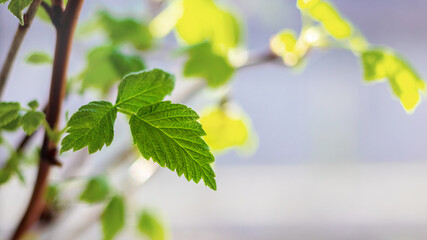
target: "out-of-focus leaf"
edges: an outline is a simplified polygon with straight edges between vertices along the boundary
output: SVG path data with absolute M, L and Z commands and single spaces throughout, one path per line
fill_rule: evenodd
M 305 54 L 306 49 L 302 52 L 297 51 L 296 45 L 297 41 L 295 32 L 291 30 L 283 30 L 277 34 L 272 37 L 270 41 L 270 50 L 277 55 L 282 57 L 285 64 L 289 66 L 295 66 L 299 62 L 301 55 Z
M 46 64 L 51 64 L 53 60 L 49 54 L 45 52 L 33 52 L 27 56 L 26 61 L 27 63 L 39 65 Z
M 213 151 L 219 151 L 227 149 L 233 147 L 240 147 L 245 145 L 249 141 L 250 135 L 250 127 L 247 120 L 245 116 L 238 112 L 231 112 L 230 110 L 218 108 L 213 108 L 204 112 L 201 117 L 200 121 L 206 133 L 205 140 L 209 146 Z
M 20 104 L 17 102 L 0 102 L 0 127 L 2 127 L 11 122 L 18 117 L 18 115 L 20 108 Z
M 45 198 L 48 203 L 55 203 L 53 202 L 57 201 L 59 193 L 59 188 L 57 184 L 50 184 L 47 189 L 45 194 Z
M 21 125 L 22 116 L 18 115 L 19 116 L 7 124 L 3 126 L 2 127 L 3 130 L 8 131 L 16 131 Z
M 118 94 L 116 102 L 116 106 L 131 112 L 137 112 L 141 107 L 162 101 L 165 96 L 171 94 L 174 87 L 174 76 L 160 69 L 154 69 L 152 70 L 144 71 L 127 75 L 120 84 L 118 90 Z
M 211 44 L 208 42 L 205 42 L 188 47 L 184 50 L 190 55 L 184 67 L 183 74 L 186 77 L 200 77 L 205 79 L 210 87 L 218 87 L 226 83 L 230 79 L 234 72 L 234 68 L 229 63 L 226 58 L 213 52 Z
M 27 104 L 32 110 L 36 110 L 38 108 L 39 104 L 37 100 L 33 100 L 31 101 Z
M 107 180 L 105 176 L 97 176 L 90 179 L 81 195 L 80 196 L 80 200 L 89 203 L 95 203 L 103 201 L 108 196 L 109 192 L 109 185 Z
M 157 215 L 152 211 L 148 210 L 144 210 L 139 217 L 138 224 L 138 230 L 146 236 L 151 240 L 163 240 L 167 239 L 166 235 L 167 235 L 165 227 L 163 223 Z
M 89 52 L 87 56 L 87 68 L 81 73 L 80 77 L 82 80 L 82 88 L 85 89 L 90 87 L 99 89 L 105 93 L 110 89 L 113 84 L 121 79 L 125 75 L 131 72 L 141 71 L 141 70 L 145 69 L 145 65 L 141 58 L 134 56 L 125 55 L 115 48 L 110 46 L 104 46 L 100 47 L 96 47 Z
M 8 182 L 13 175 L 16 174 L 19 178 L 21 182 L 24 182 L 25 180 L 20 170 L 20 165 L 19 167 L 20 161 L 20 157 L 18 153 L 14 152 L 12 152 L 9 158 L 6 162 L 4 166 L 0 169 L 0 185 L 1 185 Z
M 150 23 L 150 30 L 156 37 L 164 37 L 175 26 L 178 36 L 187 44 L 192 45 L 207 41 L 212 43 L 213 49 L 216 53 L 226 56 L 229 49 L 237 47 L 241 40 L 241 28 L 238 20 L 232 13 L 220 7 L 212 0 L 178 0 L 173 2 Z
M 136 49 L 140 49 L 142 50 L 151 47 L 152 43 L 152 36 L 149 30 L 147 25 L 139 21 L 132 18 L 125 18 L 121 19 L 113 17 L 112 15 L 105 11 L 100 11 L 99 16 L 101 25 L 109 37 L 111 41 L 115 44 L 127 43 L 131 43 Z
M 20 123 L 22 126 L 24 131 L 29 135 L 31 135 L 34 131 L 38 129 L 38 127 L 42 124 L 44 117 L 45 119 L 45 114 L 41 112 L 37 111 L 28 111 L 22 118 L 21 122 Z
M 67 131 L 68 135 L 62 140 L 60 153 L 73 149 L 75 151 L 79 150 L 87 146 L 90 154 L 102 149 L 103 145 L 109 146 L 114 138 L 114 125 L 117 114 L 117 108 L 109 102 L 103 101 L 94 101 L 79 108 L 77 112 L 73 114 L 67 125 Z
M 111 200 L 104 211 L 101 217 L 102 223 L 102 227 L 105 240 L 111 240 L 121 231 L 125 224 L 125 206 L 124 199 L 119 196 L 114 196 Z
M 425 83 L 407 62 L 401 57 L 390 51 L 378 49 L 379 50 L 370 50 L 363 52 L 361 56 L 364 69 L 364 76 L 366 81 L 382 81 L 387 78 L 392 88 L 394 94 L 399 98 L 402 105 L 407 112 L 412 112 L 421 100 L 421 94 L 425 89 Z
M 318 21 L 322 23 L 327 32 L 332 36 L 337 39 L 344 39 L 349 38 L 352 34 L 353 30 L 351 24 L 347 20 L 343 19 L 335 8 L 332 4 L 326 1 L 320 0 L 309 0 L 307 1 L 303 0 L 299 0 L 297 4 L 299 8 L 308 12 L 311 17 Z
M 234 16 L 229 12 L 217 6 L 213 0 L 182 0 L 182 15 L 179 19 L 176 25 L 176 29 L 178 34 L 186 43 L 191 45 L 200 43 L 204 41 L 210 41 L 215 52 L 220 53 L 226 53 L 231 48 L 235 48 L 238 44 L 240 40 L 240 36 L 241 32 L 239 24 L 235 16 Z
M 142 156 L 146 159 L 151 158 L 161 166 L 177 172 L 178 176 L 184 175 L 188 181 L 193 180 L 196 184 L 203 178 L 205 185 L 216 191 L 215 174 L 210 164 L 214 163 L 214 156 L 210 153 L 209 148 L 201 136 L 205 135 L 201 125 L 196 121 L 199 117 L 196 112 L 184 105 L 178 104 L 173 104 L 169 101 L 165 101 L 143 107 L 136 113 L 132 115 L 129 122 L 134 143 L 136 144 Z

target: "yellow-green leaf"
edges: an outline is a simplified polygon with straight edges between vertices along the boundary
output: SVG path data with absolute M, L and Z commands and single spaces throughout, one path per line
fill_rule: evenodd
M 412 112 L 421 100 L 421 94 L 425 89 L 425 83 L 405 60 L 391 51 L 379 49 L 377 50 L 370 50 L 363 52 L 361 56 L 364 69 L 364 76 L 366 81 L 381 81 L 387 78 L 392 88 L 394 94 L 399 98 L 402 105 L 407 112 Z

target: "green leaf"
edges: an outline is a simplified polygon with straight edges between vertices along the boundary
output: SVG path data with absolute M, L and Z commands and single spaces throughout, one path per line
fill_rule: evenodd
M 364 76 L 366 81 L 381 81 L 385 78 L 387 78 L 392 88 L 394 94 L 399 98 L 402 105 L 407 112 L 412 112 L 421 101 L 421 95 L 425 89 L 425 82 L 421 79 L 416 71 L 401 57 L 389 50 L 383 49 L 372 49 L 362 53 L 361 57 L 364 70 Z
M 130 111 L 135 112 L 142 107 L 151 104 L 161 101 L 165 96 L 170 94 L 174 87 L 174 76 L 159 69 L 152 69 L 154 70 L 143 71 L 127 75 L 120 84 L 118 90 L 118 94 L 116 102 L 116 106 Z
M 19 116 L 7 124 L 3 126 L 2 127 L 3 130 L 8 131 L 16 131 L 21 125 L 22 116 L 18 115 Z
M 114 44 L 131 43 L 136 49 L 140 49 L 142 50 L 151 47 L 152 43 L 152 36 L 149 30 L 147 25 L 139 21 L 132 18 L 125 18 L 121 19 L 113 17 L 112 15 L 105 11 L 99 12 L 100 22 L 104 30 L 108 35 L 110 39 Z
M 9 3 L 8 8 L 11 13 L 17 17 L 21 25 L 24 25 L 23 12 L 22 14 L 23 10 L 31 4 L 33 0 L 11 0 Z M 0 3 L 4 3 L 7 1 L 2 1 L 4 2 L 0 2 Z
M 185 64 L 183 73 L 185 77 L 200 77 L 206 79 L 209 86 L 212 87 L 218 87 L 226 83 L 231 77 L 235 69 L 230 65 L 225 57 L 217 54 L 213 52 L 210 42 L 204 42 L 196 45 L 189 47 L 185 50 L 189 55 L 189 59 Z
M 46 201 L 47 202 L 51 204 L 57 201 L 59 195 L 60 189 L 58 185 L 56 184 L 53 184 L 49 185 L 45 193 L 45 197 Z
M 45 119 L 45 114 L 41 112 L 35 111 L 29 111 L 22 117 L 21 124 L 22 126 L 24 131 L 29 135 L 31 135 L 34 131 L 38 129 L 38 128 L 43 122 L 44 117 Z
M 81 107 L 77 112 L 73 114 L 67 125 L 67 131 L 68 135 L 62 140 L 60 153 L 70 150 L 76 151 L 88 146 L 88 150 L 90 154 L 102 149 L 103 145 L 109 146 L 114 138 L 114 124 L 117 114 L 117 109 L 110 102 L 102 101 L 95 101 Z
M 16 119 L 18 116 L 18 115 L 20 108 L 20 104 L 17 102 L 0 102 L 0 127 L 4 126 L 9 123 Z
M 123 198 L 119 196 L 114 196 L 111 200 L 104 211 L 101 217 L 102 222 L 102 226 L 105 240 L 110 240 L 114 238 L 123 228 L 125 223 L 125 207 Z
M 28 63 L 40 65 L 45 64 L 51 64 L 53 60 L 51 56 L 48 53 L 44 52 L 32 52 L 27 56 L 26 61 Z
M 96 203 L 105 200 L 109 193 L 109 185 L 107 180 L 105 176 L 97 176 L 90 179 L 81 195 L 80 196 L 80 200 L 89 203 Z
M 31 101 L 27 104 L 32 110 L 36 110 L 39 106 L 39 104 L 37 100 L 33 100 Z
M 18 153 L 14 152 L 12 152 L 9 158 L 6 162 L 4 166 L 0 169 L 0 185 L 1 185 L 8 182 L 13 175 L 16 174 L 23 183 L 24 179 L 19 168 L 20 166 L 20 157 Z
M 80 76 L 83 89 L 90 87 L 99 89 L 106 93 L 111 87 L 115 83 L 121 79 L 125 75 L 131 72 L 141 71 L 141 70 L 145 69 L 145 65 L 141 58 L 137 56 L 133 56 L 125 55 L 115 48 L 110 46 L 102 46 L 92 49 L 87 56 L 87 66 Z
M 138 230 L 142 233 L 146 235 L 150 240 L 162 240 L 166 239 L 166 231 L 163 224 L 157 215 L 153 213 L 154 212 L 145 209 L 139 217 L 138 224 Z
M 211 189 L 216 190 L 215 174 L 210 164 L 214 162 L 214 157 L 210 152 L 208 146 L 201 137 L 205 135 L 202 125 L 196 121 L 199 117 L 195 111 L 183 105 L 176 104 L 166 101 L 143 107 L 135 114 L 132 114 L 130 121 L 130 126 L 134 142 L 137 146 L 143 157 L 147 159 L 151 158 L 161 166 L 177 172 L 178 176 L 184 175 L 188 181 L 192 180 L 197 183 L 202 179 Z
M 302 9 L 307 10 L 310 16 L 317 21 L 321 22 L 326 31 L 333 37 L 337 39 L 344 39 L 348 38 L 353 34 L 353 30 L 350 22 L 340 16 L 339 12 L 336 9 L 331 3 L 325 1 L 301 0 L 303 1 L 298 1 L 297 5 Z

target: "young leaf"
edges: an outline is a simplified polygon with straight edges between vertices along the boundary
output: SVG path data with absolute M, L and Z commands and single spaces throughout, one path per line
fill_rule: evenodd
M 24 131 L 29 135 L 31 135 L 34 131 L 38 129 L 38 127 L 42 124 L 44 117 L 45 119 L 45 114 L 41 112 L 35 111 L 29 111 L 22 117 L 21 124 L 22 126 Z
M 81 195 L 80 196 L 80 200 L 89 203 L 96 203 L 102 201 L 108 196 L 109 192 L 109 185 L 107 179 L 103 176 L 97 176 L 90 179 Z
M 376 50 L 370 50 L 363 52 L 361 57 L 364 69 L 364 76 L 367 81 L 380 81 L 384 78 L 388 79 L 394 94 L 399 98 L 402 105 L 407 112 L 412 112 L 421 100 L 421 95 L 425 88 L 425 83 L 407 62 L 401 57 L 390 51 L 378 49 Z
M 102 101 L 95 101 L 81 107 L 77 112 L 73 114 L 67 125 L 67 133 L 69 133 L 61 142 L 62 146 L 60 152 L 62 153 L 71 149 L 76 151 L 88 146 L 88 150 L 90 154 L 102 149 L 103 145 L 109 146 L 113 140 L 114 134 L 114 124 L 117 114 L 117 109 L 110 102 Z
M 111 41 L 115 44 L 119 44 L 127 42 L 131 43 L 137 49 L 141 49 L 141 50 L 149 48 L 152 44 L 152 36 L 148 28 L 148 26 L 134 19 L 130 18 L 119 19 L 114 17 L 106 11 L 99 12 L 101 26 L 108 35 Z
M 32 110 L 36 110 L 38 108 L 39 104 L 37 100 L 33 100 L 31 101 L 27 104 Z
M 102 227 L 104 235 L 104 240 L 112 240 L 120 231 L 124 227 L 125 221 L 125 207 L 123 198 L 119 196 L 114 196 L 111 200 L 104 211 L 101 217 L 102 223 Z
M 206 79 L 209 86 L 212 87 L 218 87 L 226 83 L 231 77 L 235 69 L 229 64 L 227 59 L 224 56 L 216 54 L 213 50 L 209 42 L 204 42 L 199 44 L 188 47 L 185 51 L 189 54 L 189 59 L 185 64 L 183 73 L 185 77 L 201 77 Z
M 10 0 L 8 7 L 9 11 L 18 18 L 19 21 L 21 25 L 24 25 L 23 13 L 23 10 L 31 4 L 33 0 Z M 0 4 L 6 3 L 9 0 L 4 0 L 0 2 Z
M 162 240 L 166 239 L 166 231 L 163 224 L 160 220 L 157 215 L 150 211 L 146 210 L 145 209 L 139 217 L 138 224 L 138 230 L 142 233 L 146 235 L 150 240 Z
M 297 6 L 301 9 L 307 10 L 310 16 L 314 19 L 322 23 L 323 26 L 330 35 L 337 39 L 344 39 L 348 38 L 353 34 L 353 30 L 351 24 L 346 20 L 341 17 L 339 13 L 332 4 L 326 1 L 318 0 L 298 0 Z
M 33 52 L 27 56 L 26 61 L 28 63 L 41 65 L 42 64 L 51 64 L 53 60 L 51 56 L 48 53 L 44 52 Z
M 126 76 L 119 85 L 116 106 L 130 111 L 135 112 L 142 107 L 151 104 L 161 101 L 165 96 L 170 94 L 174 87 L 174 76 L 159 69 L 152 69 L 154 70 L 142 71 L 137 73 L 133 73 Z
M 18 117 L 18 115 L 20 108 L 20 104 L 17 102 L 0 102 L 0 125 L 1 127 L 11 122 Z
M 145 65 L 140 57 L 126 55 L 115 48 L 110 46 L 103 46 L 92 49 L 87 56 L 87 68 L 81 73 L 80 77 L 82 81 L 82 87 L 86 88 L 90 87 L 102 90 L 104 93 L 108 91 L 114 83 L 121 79 L 125 75 L 131 72 L 141 71 L 141 70 L 145 69 Z
M 177 21 L 176 28 L 178 34 L 186 43 L 191 45 L 200 43 L 207 40 L 211 42 L 213 49 L 217 52 L 226 54 L 228 50 L 237 46 L 241 38 L 240 37 L 241 32 L 238 20 L 229 12 L 221 8 L 212 0 L 183 0 L 181 8 L 182 13 L 182 17 Z
M 216 108 L 209 111 L 202 115 L 200 122 L 207 134 L 204 139 L 212 150 L 216 150 L 220 151 L 232 147 L 245 145 L 248 141 L 250 136 L 250 128 L 245 117 L 240 114 L 228 111 L 218 108 Z
M 183 105 L 176 104 L 166 101 L 143 107 L 135 114 L 132 114 L 130 121 L 130 126 L 134 142 L 137 146 L 143 157 L 147 159 L 151 158 L 161 166 L 177 172 L 178 176 L 184 175 L 188 181 L 192 180 L 197 183 L 202 179 L 211 189 L 216 190 L 215 174 L 210 164 L 214 162 L 214 157 L 210 152 L 208 146 L 201 137 L 206 134 L 203 130 L 201 124 L 196 121 L 199 117 L 195 111 Z

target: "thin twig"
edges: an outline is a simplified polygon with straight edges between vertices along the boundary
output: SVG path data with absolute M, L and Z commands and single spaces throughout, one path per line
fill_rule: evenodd
M 36 14 L 38 8 L 42 1 L 43 0 L 34 0 L 30 5 L 26 14 L 24 14 L 24 25 L 19 25 L 16 32 L 8 53 L 4 63 L 3 64 L 0 74 L 0 98 L 1 98 L 11 69 L 14 61 L 16 57 L 18 51 L 29 28 Z

